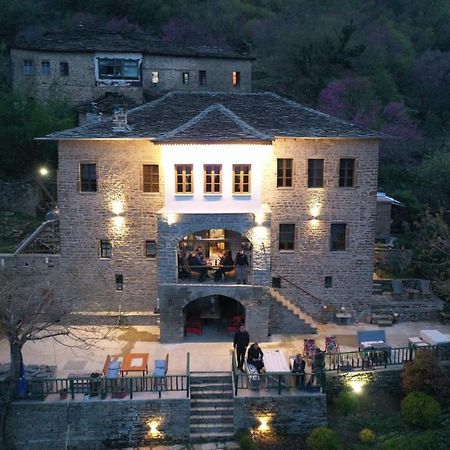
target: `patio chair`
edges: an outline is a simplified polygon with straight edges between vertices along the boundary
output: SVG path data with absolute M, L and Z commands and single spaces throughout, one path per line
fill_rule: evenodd
M 317 347 L 314 339 L 305 339 L 304 341 L 304 345 L 303 356 L 307 358 L 308 359 L 313 359 L 317 349 Z
M 325 352 L 331 354 L 335 354 L 340 352 L 339 346 L 336 341 L 336 336 L 328 336 L 326 337 L 325 338 Z
M 154 388 L 156 389 L 160 388 L 161 389 L 163 385 L 167 388 L 167 382 L 166 377 L 168 369 L 169 355 L 167 352 L 165 359 L 155 359 L 155 368 L 153 372 L 154 382 Z
M 239 329 L 240 325 L 244 323 L 244 316 L 242 315 L 236 315 L 238 316 L 233 316 L 227 328 L 227 332 L 231 334 L 237 332 Z
M 192 334 L 198 335 L 202 335 L 202 330 L 201 319 L 197 317 L 192 317 L 188 319 L 185 329 L 185 334 L 189 333 Z

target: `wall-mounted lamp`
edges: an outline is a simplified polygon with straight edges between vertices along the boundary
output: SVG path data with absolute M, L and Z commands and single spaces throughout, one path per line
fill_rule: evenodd
M 168 300 L 168 304 L 170 307 L 173 303 L 173 300 L 171 299 Z
M 365 383 L 361 381 L 357 380 L 353 380 L 349 382 L 349 384 L 352 390 L 357 394 L 358 394 L 362 393 L 363 387 Z
M 316 220 L 319 216 L 321 208 L 318 204 L 317 204 L 310 208 L 310 214 L 313 220 Z
M 172 224 L 176 223 L 177 219 L 177 217 L 176 213 L 167 213 L 166 216 L 167 221 L 168 225 L 172 225 Z
M 158 428 L 160 426 L 160 422 L 156 420 L 152 420 L 147 422 L 148 429 L 149 429 L 148 433 L 152 438 L 156 438 L 161 436 L 161 434 Z
M 263 432 L 268 432 L 270 429 L 269 423 L 270 421 L 270 417 L 266 416 L 259 416 L 257 418 L 260 423 L 260 424 L 258 427 L 258 431 Z
M 122 214 L 124 212 L 124 208 L 123 201 L 121 200 L 114 200 L 111 205 L 111 208 L 113 213 L 118 216 Z
M 265 217 L 264 212 L 260 211 L 255 213 L 254 214 L 254 218 L 255 222 L 259 225 L 262 225 L 263 222 Z

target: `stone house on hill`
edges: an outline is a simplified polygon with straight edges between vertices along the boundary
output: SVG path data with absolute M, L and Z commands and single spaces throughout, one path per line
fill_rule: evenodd
M 39 38 L 27 39 L 19 39 L 10 47 L 13 87 L 23 90 L 29 89 L 31 94 L 40 100 L 46 100 L 54 96 L 67 98 L 73 105 L 82 107 L 80 112 L 85 112 L 86 105 L 108 96 L 125 96 L 129 101 L 140 104 L 172 90 L 187 91 L 251 92 L 251 66 L 253 58 L 249 57 L 248 52 L 242 53 L 229 48 L 221 48 L 210 45 L 178 45 L 162 41 L 141 32 L 117 33 L 90 29 L 86 27 L 78 27 L 72 31 L 58 32 L 48 32 Z
M 51 134 L 42 139 L 59 141 L 58 191 L 61 238 L 61 274 L 65 295 L 75 298 L 73 310 L 148 311 L 160 308 L 161 342 L 181 342 L 192 318 L 219 323 L 225 334 L 229 320 L 238 315 L 243 315 L 253 340 L 266 340 L 268 333 L 315 332 L 310 321 L 320 314 L 325 304 L 343 306 L 357 317 L 364 317 L 371 307 L 379 135 L 269 93 L 172 92 L 158 99 L 106 120 Z M 186 257 L 201 245 L 208 276 L 217 273 L 219 255 L 229 249 L 234 257 L 240 248 L 244 249 L 249 262 L 247 284 L 237 284 L 233 271 L 217 282 L 207 278 L 204 282 Z

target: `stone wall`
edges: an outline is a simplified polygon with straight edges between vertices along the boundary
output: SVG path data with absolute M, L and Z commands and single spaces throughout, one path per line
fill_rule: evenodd
M 263 418 L 267 420 L 268 426 L 276 431 L 291 434 L 308 434 L 314 427 L 327 425 L 327 409 L 326 396 L 323 394 L 315 394 L 309 395 L 278 396 L 263 396 L 259 397 L 247 396 L 239 396 L 234 398 L 234 429 L 236 433 L 241 429 L 257 428 L 261 423 L 259 418 Z
M 170 90 L 201 90 L 227 92 L 251 92 L 251 60 L 239 59 L 184 57 L 174 57 L 151 55 L 143 55 L 142 60 L 142 81 L 134 86 L 118 83 L 114 85 L 100 85 L 96 84 L 95 67 L 95 53 L 53 52 L 35 50 L 11 49 L 11 58 L 14 88 L 22 90 L 29 90 L 31 94 L 42 100 L 47 100 L 51 98 L 67 98 L 71 103 L 78 104 L 92 101 L 108 92 L 119 93 L 133 99 L 138 103 L 142 103 L 144 99 L 144 91 L 153 96 L 160 95 Z M 34 67 L 34 75 L 28 76 L 23 74 L 23 60 L 32 60 Z M 231 71 L 241 71 L 241 83 L 239 87 L 233 87 L 231 83 Z M 207 70 L 207 81 L 206 86 L 199 86 L 198 75 L 200 70 Z M 50 76 L 41 75 L 41 61 L 50 61 Z M 60 62 L 67 62 L 69 66 L 69 76 L 60 76 Z M 190 78 L 188 86 L 182 83 L 182 72 L 190 72 Z M 159 84 L 152 83 L 152 71 L 159 71 Z M 135 57 L 142 57 L 138 51 Z
M 9 210 L 33 216 L 36 216 L 36 209 L 39 203 L 39 195 L 35 188 L 32 184 L 23 182 L 8 182 L 0 180 L 0 210 Z
M 277 139 L 273 146 L 273 160 L 266 173 L 265 199 L 272 212 L 272 235 L 271 258 L 273 276 L 282 276 L 309 292 L 327 304 L 334 304 L 338 307 L 344 306 L 358 318 L 363 318 L 370 309 L 372 289 L 373 260 L 376 214 L 376 199 L 378 156 L 378 145 L 375 140 L 327 139 Z M 282 281 L 283 294 L 305 311 L 316 316 L 320 313 L 322 304 L 289 284 Z M 294 180 L 292 188 L 276 188 L 276 158 L 292 158 L 294 165 Z M 356 187 L 339 188 L 339 158 L 356 158 Z M 324 188 L 307 188 L 308 162 L 310 158 L 324 158 Z M 295 251 L 279 251 L 278 246 L 278 228 L 281 223 L 291 223 L 296 225 Z M 347 249 L 343 251 L 330 251 L 330 228 L 332 223 L 344 223 L 348 226 Z M 332 288 L 326 288 L 324 284 L 325 276 L 332 276 Z M 317 219 L 313 218 L 312 211 L 315 207 L 318 212 Z
M 156 445 L 161 441 L 184 440 L 189 439 L 190 419 L 190 398 L 174 399 L 142 400 L 91 400 L 84 402 L 73 401 L 45 402 L 32 402 L 26 401 L 13 403 L 9 412 L 7 424 L 8 435 L 16 450 L 44 450 L 65 448 L 66 437 L 68 436 L 68 450 L 97 450 L 109 448 L 124 448 L 148 445 Z M 156 421 L 160 423 L 158 430 L 162 433 L 160 437 L 151 437 L 149 422 Z
M 24 254 L 15 255 L 11 254 L 0 254 L 0 273 L 7 275 L 9 277 L 23 277 L 29 285 L 35 284 L 39 280 L 47 279 L 57 283 L 59 279 L 61 255 Z

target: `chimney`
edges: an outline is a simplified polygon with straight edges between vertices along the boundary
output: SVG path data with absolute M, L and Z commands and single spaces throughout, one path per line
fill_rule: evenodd
M 127 114 L 124 110 L 123 108 L 117 108 L 114 112 L 112 118 L 112 131 L 115 133 L 126 133 L 130 131 L 127 121 Z

